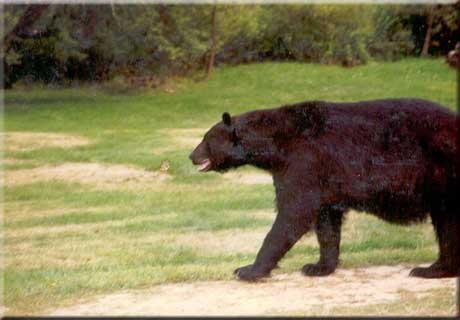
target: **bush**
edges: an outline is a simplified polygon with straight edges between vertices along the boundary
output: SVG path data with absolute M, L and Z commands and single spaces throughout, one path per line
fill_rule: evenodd
M 46 12 L 35 24 L 33 30 L 14 39 L 3 57 L 5 85 L 10 85 L 24 77 L 47 83 L 72 79 L 83 81 L 98 81 L 109 80 L 120 75 L 126 78 L 153 77 L 160 82 L 175 75 L 189 76 L 205 68 L 210 52 L 213 5 L 138 5 L 119 6 L 99 5 L 50 5 Z M 356 4 L 352 5 L 218 5 L 216 19 L 215 64 L 227 63 L 234 64 L 256 62 L 267 60 L 283 60 L 352 66 L 366 63 L 369 59 L 394 60 L 418 53 L 425 33 L 427 16 L 430 12 L 435 15 L 430 53 L 439 54 L 452 48 L 456 40 L 455 36 L 459 29 L 458 16 L 452 13 L 457 5 L 418 6 Z M 18 22 L 26 7 L 7 5 L 5 9 L 5 32 L 9 31 Z

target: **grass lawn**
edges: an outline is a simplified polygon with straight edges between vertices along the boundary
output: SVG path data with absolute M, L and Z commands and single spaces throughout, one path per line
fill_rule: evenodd
M 379 98 L 416 97 L 430 99 L 455 111 L 455 72 L 441 60 L 410 59 L 393 63 L 375 63 L 353 68 L 293 63 L 272 63 L 218 68 L 210 81 L 195 83 L 186 80 L 178 84 L 174 93 L 156 91 L 118 94 L 94 87 L 58 89 L 42 88 L 9 90 L 5 92 L 5 120 L 6 142 L 3 167 L 5 172 L 4 205 L 4 300 L 8 315 L 40 314 L 48 310 L 99 294 L 125 289 L 145 288 L 157 284 L 187 281 L 230 279 L 235 268 L 252 262 L 262 241 L 274 218 L 274 190 L 270 183 L 244 183 L 235 176 L 224 177 L 216 173 L 198 174 L 187 157 L 207 128 L 219 120 L 225 110 L 232 114 L 306 100 L 352 101 Z M 352 214 L 344 225 L 341 260 L 343 268 L 406 263 L 412 265 L 434 261 L 438 253 L 430 222 L 413 227 L 390 225 L 368 215 Z M 297 272 L 305 263 L 318 260 L 318 247 L 313 234 L 307 236 L 287 254 L 276 273 Z M 254 168 L 240 168 L 238 172 L 259 174 Z M 47 144 L 46 139 L 56 141 L 58 136 L 62 144 Z M 169 169 L 160 170 L 165 163 L 169 163 Z M 445 305 L 454 302 L 441 299 Z

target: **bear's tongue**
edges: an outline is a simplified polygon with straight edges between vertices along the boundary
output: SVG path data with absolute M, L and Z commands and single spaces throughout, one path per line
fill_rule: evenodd
M 210 168 L 211 164 L 211 163 L 210 159 L 205 159 L 205 160 L 201 162 L 198 168 L 199 171 L 206 171 Z

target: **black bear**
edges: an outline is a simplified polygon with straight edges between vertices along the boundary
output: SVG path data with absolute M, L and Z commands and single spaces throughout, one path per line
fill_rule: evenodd
M 202 141 L 190 155 L 190 159 L 202 171 L 214 170 L 220 172 L 247 164 L 269 171 L 272 175 L 276 193 L 277 216 L 258 253 L 254 264 L 236 269 L 235 273 L 242 280 L 253 281 L 270 274 L 284 254 L 309 230 L 315 230 L 320 247 L 320 258 L 317 264 L 306 264 L 301 271 L 308 276 L 323 276 L 333 273 L 338 264 L 342 219 L 345 212 L 351 208 L 371 213 L 390 223 L 408 224 L 421 222 L 430 215 L 439 245 L 439 259 L 427 268 L 414 268 L 409 275 L 427 278 L 456 277 L 460 275 L 460 216 L 458 139 L 457 116 L 446 108 L 429 101 L 418 99 L 386 99 L 351 103 L 336 103 L 320 101 L 309 101 L 272 109 L 258 110 L 232 117 L 227 113 L 223 114 L 222 121 L 213 126 L 205 135 Z

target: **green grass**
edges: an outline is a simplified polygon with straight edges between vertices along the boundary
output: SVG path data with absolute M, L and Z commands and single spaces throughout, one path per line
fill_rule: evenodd
M 224 110 L 232 114 L 306 100 L 350 101 L 381 98 L 410 97 L 428 98 L 455 111 L 455 72 L 449 69 L 442 60 L 412 59 L 394 63 L 374 63 L 350 69 L 339 67 L 292 63 L 274 63 L 218 68 L 211 81 L 194 83 L 188 81 L 180 82 L 174 94 L 141 91 L 127 95 L 108 93 L 96 87 L 54 89 L 40 88 L 5 91 L 5 132 L 43 132 L 79 135 L 92 141 L 88 145 L 71 148 L 44 148 L 25 151 L 5 149 L 5 158 L 17 160 L 2 167 L 12 180 L 16 172 L 46 165 L 57 165 L 69 162 L 92 162 L 133 165 L 148 171 L 157 171 L 163 161 L 169 160 L 171 178 L 159 189 L 96 189 L 84 184 L 59 180 L 4 187 L 4 207 L 5 304 L 10 315 L 39 314 L 52 308 L 120 289 L 134 289 L 163 283 L 202 280 L 231 279 L 234 268 L 251 262 L 258 251 L 209 251 L 190 243 L 177 243 L 171 240 L 180 235 L 208 232 L 212 235 L 234 230 L 245 232 L 269 228 L 272 222 L 274 191 L 271 185 L 246 185 L 225 180 L 216 173 L 198 174 L 188 159 L 194 140 L 183 142 L 176 139 L 176 129 L 200 128 L 192 133 L 183 132 L 183 138 L 198 139 L 203 131 L 219 120 Z M 342 248 L 342 267 L 349 267 L 404 263 L 413 264 L 433 261 L 437 254 L 435 239 L 429 223 L 411 227 L 394 226 L 367 215 L 352 215 L 345 224 Z M 304 263 L 318 259 L 318 247 L 315 241 L 308 241 L 293 248 L 282 262 L 278 272 L 297 272 Z M 262 216 L 253 212 L 268 212 Z

